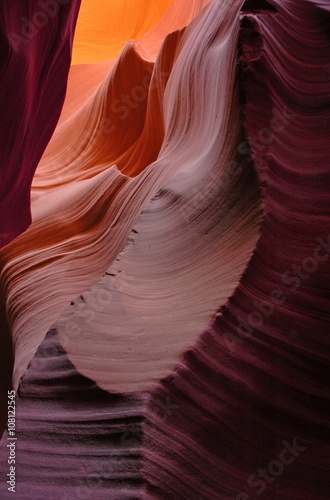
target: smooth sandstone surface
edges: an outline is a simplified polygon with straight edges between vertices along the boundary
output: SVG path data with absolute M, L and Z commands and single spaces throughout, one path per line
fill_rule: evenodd
M 13 383 L 17 391 L 17 498 L 24 500 L 73 500 L 81 498 L 146 499 L 325 500 L 329 497 L 328 436 L 328 356 L 330 235 L 329 212 L 329 4 L 326 0 L 206 1 L 139 2 L 97 2 L 82 1 L 73 51 L 74 58 L 62 113 L 52 138 L 43 113 L 36 126 L 42 142 L 27 143 L 40 154 L 31 192 L 32 225 L 0 251 L 0 273 L 3 360 L 6 376 L 2 380 L 2 391 L 7 391 L 11 369 L 11 341 L 14 354 Z M 1 498 L 13 498 L 4 480 L 7 470 L 6 431 L 0 443 Z M 55 42 L 53 53 L 30 63 L 29 76 L 37 75 L 45 61 L 53 68 L 58 62 Z M 53 100 L 53 116 L 41 98 L 39 111 L 48 114 L 54 130 L 63 102 Z M 72 45 L 74 18 L 69 26 L 53 24 Z M 16 26 L 22 11 L 1 9 L 5 19 Z M 57 74 L 64 89 L 67 72 Z M 44 39 L 35 38 L 35 51 Z M 28 20 L 35 11 L 26 9 Z M 147 14 L 141 18 L 141 4 Z M 33 121 L 25 129 L 33 131 Z

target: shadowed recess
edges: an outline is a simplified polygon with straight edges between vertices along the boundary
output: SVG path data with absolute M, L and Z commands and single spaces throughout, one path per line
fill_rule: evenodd
M 129 397 L 111 394 L 99 389 L 94 382 L 81 376 L 70 362 L 59 340 L 55 330 L 51 330 L 41 344 L 21 381 L 16 400 L 16 428 L 17 446 L 16 455 L 17 485 L 15 496 L 20 499 L 29 500 L 56 500 L 97 499 L 106 500 L 110 498 L 135 499 L 142 498 L 142 482 L 140 468 L 141 421 L 144 409 L 144 399 L 142 395 Z M 6 482 L 2 480 L 7 472 L 7 432 L 4 432 L 0 449 L 1 499 L 12 499 L 13 493 L 8 491 Z

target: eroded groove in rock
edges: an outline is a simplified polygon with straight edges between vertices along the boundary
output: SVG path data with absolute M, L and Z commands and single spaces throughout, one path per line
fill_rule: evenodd
M 163 101 L 165 88 L 178 52 L 183 31 L 167 36 L 155 64 L 144 59 L 133 43 L 128 43 L 113 69 L 98 90 L 80 111 L 58 128 L 45 158 L 41 162 L 33 184 L 33 223 L 29 229 L 1 252 L 1 288 L 15 350 L 14 387 L 18 386 L 19 380 L 45 334 L 62 311 L 75 296 L 92 286 L 103 274 L 126 244 L 129 234 L 143 207 L 173 173 L 164 167 L 160 169 L 152 162 L 157 156 L 164 137 Z M 120 97 L 123 89 L 134 98 L 136 90 L 143 90 L 143 100 L 139 92 L 133 108 L 124 108 L 125 116 L 113 112 L 113 104 Z M 136 176 L 131 179 L 117 170 L 116 162 L 122 171 Z M 53 285 L 49 287 L 49 275 Z
M 98 63 L 73 66 L 62 117 L 38 168 L 32 187 L 33 225 L 1 251 L 1 315 L 11 331 L 15 350 L 14 386 L 17 390 L 17 494 L 23 499 L 132 498 L 248 500 L 324 500 L 328 499 L 327 420 L 330 231 L 328 206 L 329 180 L 329 2 L 322 0 L 265 0 L 195 1 L 175 0 L 156 4 L 137 30 L 137 38 L 123 46 L 120 37 L 136 20 L 130 17 L 107 54 L 105 38 L 82 54 L 86 64 L 97 54 Z M 7 472 L 6 433 L 0 449 L 1 481 Z
M 173 171 L 172 179 L 164 183 L 156 197 L 145 208 L 130 236 L 127 246 L 103 279 L 89 291 L 81 295 L 61 316 L 55 325 L 73 363 L 81 373 L 93 379 L 104 389 L 123 393 L 148 390 L 170 371 L 186 348 L 190 346 L 210 320 L 219 306 L 224 304 L 237 286 L 255 247 L 261 220 L 261 212 L 257 182 L 248 155 L 242 156 L 238 151 L 243 139 L 237 90 L 236 71 L 239 1 L 220 10 L 216 2 L 189 27 L 183 39 L 183 46 L 173 69 L 165 94 L 165 138 L 159 157 L 148 174 L 168 176 Z

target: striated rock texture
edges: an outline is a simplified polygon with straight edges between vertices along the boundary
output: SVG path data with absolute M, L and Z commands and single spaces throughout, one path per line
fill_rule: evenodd
M 68 74 L 70 66 L 73 37 L 80 0 L 62 1 L 2 0 L 0 7 L 0 107 L 1 111 L 0 152 L 1 167 L 0 174 L 0 249 L 9 243 L 16 237 L 27 229 L 31 222 L 30 195 L 32 178 L 36 168 L 57 124 L 65 96 Z M 1 385 L 1 394 L 6 394 L 9 387 L 12 369 L 12 344 L 6 318 L 6 303 L 0 304 L 0 321 L 1 337 L 0 362 L 2 370 Z M 4 422 L 5 409 L 0 415 L 1 429 Z M 1 286 L 1 296 L 5 289 Z M 25 252 L 29 253 L 29 248 L 25 248 Z
M 19 380 L 47 331 L 70 301 L 97 282 L 126 245 L 129 234 L 143 208 L 178 167 L 174 164 L 168 168 L 158 168 L 154 163 L 163 144 L 165 127 L 163 105 L 164 91 L 177 55 L 183 34 L 181 30 L 168 35 L 160 45 L 157 59 L 145 55 L 146 50 L 154 50 L 148 36 L 144 46 L 128 41 L 118 59 L 95 90 L 93 78 L 89 98 L 76 99 L 70 86 L 61 121 L 38 167 L 32 186 L 32 206 L 33 222 L 28 230 L 0 253 L 1 276 L 0 280 L 8 324 L 12 334 L 15 349 L 14 388 L 18 386 Z M 172 25 L 177 28 L 207 2 L 196 1 L 191 7 L 191 13 L 184 9 L 180 18 L 173 18 Z M 169 22 L 178 6 L 176 1 L 170 13 L 160 25 L 160 33 L 172 30 Z M 49 275 L 53 285 L 49 287 Z
M 84 2 L 80 14 L 68 89 L 61 118 L 34 176 L 31 194 L 33 222 L 28 230 L 0 251 L 2 336 L 7 374 L 11 368 L 9 352 L 11 340 L 14 352 L 13 385 L 16 390 L 16 498 L 24 500 L 114 499 L 325 500 L 329 497 L 328 355 L 330 231 L 328 203 L 330 184 L 329 166 L 330 78 L 329 3 L 324 0 L 236 0 L 140 2 L 146 16 L 129 2 Z M 7 431 L 0 444 L 1 498 L 11 498 L 5 479 L 8 472 Z
M 42 500 L 46 498 L 67 500 L 96 498 L 102 500 L 113 498 L 131 499 L 141 497 L 143 483 L 140 471 L 141 465 L 140 443 L 142 438 L 141 423 L 145 405 L 143 395 L 132 396 L 116 395 L 103 391 L 92 381 L 80 375 L 70 362 L 60 343 L 55 331 L 51 330 L 43 341 L 20 384 L 19 394 L 16 399 L 17 409 L 16 435 L 17 439 L 16 458 L 17 482 L 15 497 L 21 499 Z M 13 497 L 13 493 L 8 491 L 1 474 L 1 498 L 5 499 Z M 1 470 L 7 461 L 8 450 L 3 445 L 0 450 Z
M 329 199 L 329 58 L 329 15 L 318 2 L 276 1 L 277 14 L 265 16 L 247 14 L 241 22 L 241 80 L 245 101 L 244 109 L 246 130 L 263 193 L 265 220 L 256 251 L 236 292 L 171 374 L 153 392 L 148 409 L 143 448 L 144 463 L 143 472 L 150 498 L 188 498 L 312 500 L 329 498 L 329 443 L 325 437 L 329 434 L 328 405 L 329 289 L 330 233 L 328 203 Z M 154 400 L 168 397 L 176 400 L 180 410 L 164 423 L 155 412 Z
M 112 391 L 128 393 L 150 389 L 173 368 L 178 358 L 206 326 L 220 305 L 224 304 L 237 285 L 255 246 L 261 221 L 260 195 L 253 169 L 246 156 L 241 159 L 238 149 L 242 140 L 242 118 L 240 113 L 236 77 L 239 2 L 234 9 L 227 6 L 220 11 L 217 4 L 212 5 L 184 35 L 182 45 L 164 94 L 164 116 L 165 136 L 157 160 L 126 186 L 126 218 L 133 201 L 135 208 L 149 187 L 149 193 L 156 193 L 135 224 L 124 251 L 107 271 L 102 281 L 80 296 L 59 318 L 54 325 L 71 360 L 80 372 L 96 381 L 100 387 Z M 209 85 L 203 88 L 205 80 Z M 134 184 L 136 192 L 131 191 Z

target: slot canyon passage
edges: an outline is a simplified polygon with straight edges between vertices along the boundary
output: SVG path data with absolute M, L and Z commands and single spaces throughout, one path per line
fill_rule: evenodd
M 1 162 L 0 207 L 1 430 L 0 457 L 0 498 L 24 500 L 139 500 L 327 500 L 330 496 L 329 426 L 330 198 L 330 0 L 2 0 L 0 7 L 0 158 Z

